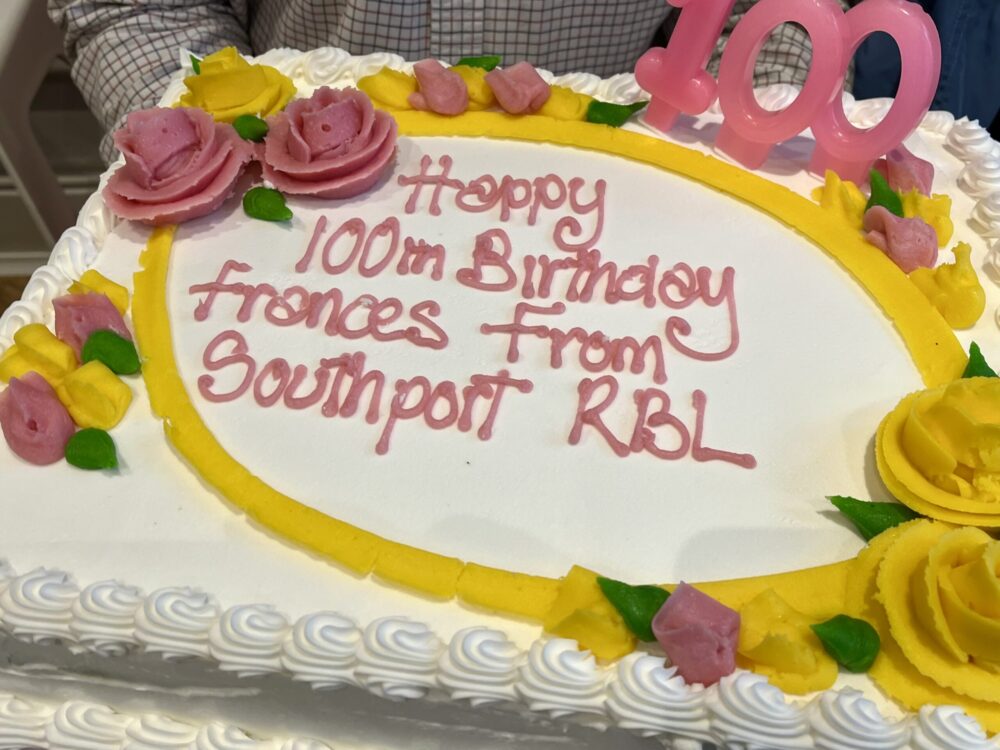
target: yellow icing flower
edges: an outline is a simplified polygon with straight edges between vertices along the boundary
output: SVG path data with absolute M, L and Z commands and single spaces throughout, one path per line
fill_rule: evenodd
M 817 188 L 813 191 L 812 196 L 824 209 L 831 211 L 843 218 L 852 228 L 861 231 L 863 224 L 863 219 L 867 199 L 858 187 L 852 182 L 842 180 L 833 170 L 827 170 L 825 174 L 825 183 L 823 187 Z
M 228 47 L 204 58 L 200 64 L 200 73 L 183 79 L 188 91 L 180 97 L 180 106 L 197 107 L 210 113 L 217 122 L 232 122 L 241 115 L 269 116 L 281 110 L 296 92 L 292 81 L 273 67 L 258 64 L 252 65 L 242 58 L 235 47 Z
M 418 83 L 415 76 L 385 67 L 375 74 L 363 77 L 357 83 L 357 88 L 367 94 L 375 106 L 385 109 L 406 110 L 413 109 L 409 102 L 409 96 L 418 91 Z
M 563 580 L 555 600 L 544 619 L 545 630 L 552 635 L 577 640 L 581 648 L 589 650 L 600 660 L 613 660 L 623 657 L 634 649 L 636 640 L 618 612 L 603 594 L 597 582 L 597 574 L 579 566 L 574 566 Z
M 954 226 L 950 216 L 951 212 L 952 201 L 950 196 L 937 194 L 926 196 L 915 189 L 901 195 L 903 205 L 904 217 L 909 218 L 917 217 L 921 218 L 934 229 L 937 234 L 939 248 L 946 246 L 953 234 Z
M 791 607 L 772 589 L 765 589 L 740 609 L 740 637 L 738 651 L 740 665 L 768 677 L 769 681 L 788 693 L 800 694 L 827 689 L 835 682 L 838 672 L 838 665 L 826 652 L 818 638 L 809 626 L 815 622 Z
M 974 699 L 1000 704 L 1000 543 L 979 529 L 970 527 L 955 528 L 941 523 L 922 521 L 910 525 L 886 551 L 877 576 L 877 598 L 885 610 L 892 636 L 908 661 L 923 675 L 938 685 Z
M 43 324 L 29 324 L 18 330 L 14 335 L 14 344 L 0 360 L 0 380 L 8 381 L 12 377 L 18 377 L 28 371 L 36 371 L 54 388 L 71 372 L 77 367 L 76 354 L 70 346 L 59 339 Z
M 942 315 L 952 328 L 960 329 L 972 327 L 984 313 L 986 302 L 985 293 L 970 259 L 971 247 L 966 243 L 960 242 L 952 250 L 956 260 L 951 264 L 944 264 L 934 269 L 919 268 L 910 273 L 909 277 Z
M 65 378 L 56 389 L 57 395 L 77 425 L 82 428 L 94 428 L 109 430 L 119 423 L 131 402 L 132 396 L 131 389 L 100 361 L 94 360 L 79 368 Z
M 482 68 L 463 65 L 457 65 L 450 68 L 455 72 L 460 75 L 466 84 L 469 96 L 468 111 L 484 110 L 496 104 L 495 96 L 485 77 L 488 71 Z
M 1000 527 L 1000 379 L 976 377 L 956 381 L 948 385 L 908 395 L 883 421 L 877 433 L 876 449 L 879 472 L 890 491 L 901 501 L 919 513 L 953 523 Z
M 129 302 L 129 292 L 125 287 L 112 281 L 96 270 L 90 269 L 85 272 L 78 281 L 72 283 L 68 289 L 69 294 L 85 294 L 90 293 L 105 294 L 121 315 L 125 315 Z
M 562 120 L 585 120 L 590 103 L 595 99 L 593 97 L 578 93 L 568 88 L 560 86 L 550 86 L 550 96 L 536 114 Z

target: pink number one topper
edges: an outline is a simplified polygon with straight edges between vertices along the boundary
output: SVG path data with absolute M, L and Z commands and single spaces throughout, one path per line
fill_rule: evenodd
M 704 70 L 736 0 L 667 0 L 668 4 L 683 9 L 666 48 L 653 48 L 642 55 L 635 68 L 636 82 L 653 97 L 644 118 L 646 123 L 663 132 L 671 130 L 681 112 L 693 115 L 701 114 L 716 100 L 716 80 Z
M 847 64 L 862 41 L 873 32 L 882 31 L 892 36 L 898 46 L 901 60 L 901 80 L 892 106 L 882 121 L 871 129 L 860 129 L 849 123 L 839 96 L 818 114 L 811 127 L 817 143 L 809 170 L 821 175 L 828 169 L 835 171 L 843 178 L 859 183 L 866 182 L 873 162 L 899 145 L 915 130 L 928 110 L 935 94 L 941 66 L 940 40 L 932 19 L 917 3 L 900 0 L 866 0 L 845 14 L 843 45 L 846 51 L 844 73 Z

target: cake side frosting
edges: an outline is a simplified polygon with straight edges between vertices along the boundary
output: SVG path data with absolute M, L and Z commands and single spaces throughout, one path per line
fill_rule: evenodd
M 787 697 L 762 676 L 741 670 L 710 687 L 686 684 L 659 656 L 637 652 L 610 666 L 601 666 L 572 640 L 546 637 L 523 651 L 498 631 L 483 627 L 467 628 L 444 642 L 425 624 L 403 617 L 387 617 L 362 625 L 337 612 L 316 612 L 292 621 L 269 605 L 220 606 L 214 596 L 186 588 L 169 588 L 145 594 L 134 587 L 110 580 L 81 587 L 67 573 L 39 568 L 19 576 L 6 563 L 0 587 L 0 623 L 18 639 L 84 649 L 105 656 L 140 650 L 170 659 L 200 657 L 244 678 L 279 672 L 321 690 L 353 685 L 394 700 L 419 699 L 430 694 L 476 705 L 518 705 L 530 711 L 600 727 L 617 726 L 645 737 L 666 736 L 729 745 L 836 750 L 917 748 L 923 750 L 993 747 L 974 721 L 951 706 L 928 707 L 917 715 L 897 720 L 884 718 L 874 702 L 850 686 L 828 691 L 806 700 Z M 74 728 L 98 747 L 115 747 L 123 732 L 147 732 L 142 723 L 97 704 L 70 701 L 57 711 L 50 706 L 37 706 L 9 697 L 0 711 L 0 743 L 45 737 L 41 747 L 64 747 L 57 738 L 70 729 L 61 713 L 99 711 L 118 727 L 102 735 L 96 725 L 76 724 Z M 150 715 L 143 718 L 200 736 L 199 732 L 222 732 L 223 726 L 195 729 L 163 716 Z M 150 747 L 171 747 L 160 735 L 143 734 Z M 95 598 L 123 603 L 95 607 Z M 223 736 L 246 737 L 230 727 Z M 152 636 L 150 620 L 158 623 Z
M 72 236 L 62 238 L 48 266 L 36 273 L 25 293 L 25 300 L 0 320 L 0 347 L 4 334 L 28 322 L 45 322 L 50 319 L 49 301 L 63 291 L 67 285 L 92 263 L 96 257 L 103 239 L 100 235 L 107 227 L 106 212 L 90 206 L 88 217 L 81 216 L 81 221 L 92 230 L 90 235 L 77 229 Z M 106 648 L 115 648 L 120 635 L 128 628 L 123 624 L 135 599 L 133 590 L 110 594 L 110 589 L 104 587 L 93 590 L 86 605 L 77 601 L 74 606 L 80 613 L 81 621 L 69 620 L 68 626 L 61 616 L 54 620 L 46 619 L 39 614 L 36 625 L 24 611 L 14 614 L 11 626 L 26 635 L 34 627 L 40 636 L 55 633 L 57 637 L 65 637 L 67 627 L 79 637 L 95 644 L 104 643 Z M 769 725 L 764 732 L 765 741 L 790 742 L 789 746 L 796 746 L 802 732 L 809 732 L 808 726 L 818 735 L 831 730 L 827 726 L 835 723 L 830 717 L 853 716 L 856 712 L 840 706 L 840 698 L 836 699 L 837 706 L 821 714 L 812 708 L 807 721 L 795 711 L 784 711 L 775 701 L 773 693 L 762 694 L 755 688 L 750 696 L 728 693 L 715 701 L 712 716 L 723 725 L 734 729 L 736 738 L 744 730 L 739 728 L 745 719 L 744 714 L 766 716 L 771 711 L 778 711 L 774 726 Z M 232 635 L 237 632 L 245 617 L 270 623 L 263 634 L 254 628 L 240 643 L 230 643 L 224 638 L 221 624 L 215 636 L 215 645 L 197 646 L 196 651 L 203 656 L 208 652 L 237 671 L 251 672 L 262 664 L 272 667 L 277 659 L 283 666 L 303 658 L 301 649 L 293 655 L 285 653 L 275 656 L 275 639 L 288 628 L 287 622 L 283 625 L 280 615 L 254 610 L 246 615 L 233 613 L 225 631 Z M 347 57 L 331 53 L 307 53 L 308 61 L 302 61 L 300 55 L 283 50 L 281 55 L 276 54 L 268 62 L 279 67 L 285 65 L 288 72 L 307 81 L 317 84 L 333 81 L 338 82 L 345 76 Z M 923 724 L 923 713 L 919 724 L 913 730 L 915 743 L 919 738 L 920 746 L 934 747 L 928 737 L 938 738 L 946 748 L 952 740 L 957 748 L 959 740 L 951 737 L 943 740 L 940 727 L 957 725 L 939 708 Z M 605 86 L 603 97 L 627 100 L 636 93 L 627 77 L 618 77 L 613 86 L 584 77 L 575 82 L 588 91 L 597 92 L 599 86 Z M 385 667 L 385 662 L 380 660 L 385 654 L 373 644 L 393 642 L 390 636 L 373 637 L 369 658 L 371 665 L 366 673 L 371 685 L 383 685 L 378 676 Z M 593 706 L 593 682 L 600 683 L 600 678 L 591 675 L 589 683 L 585 677 L 586 667 L 578 665 L 573 667 L 574 680 L 583 680 L 579 691 L 586 696 L 576 701 L 578 706 Z M 961 132 L 951 139 L 962 154 L 971 157 L 977 154 L 977 134 L 963 124 Z M 622 716 L 629 714 L 637 725 L 655 723 L 655 718 L 649 718 L 623 698 L 618 701 Z M 368 59 L 356 63 L 352 75 L 372 72 L 383 64 L 397 62 L 385 56 L 374 60 Z M 445 659 L 441 646 L 431 646 L 414 660 L 422 666 L 415 667 L 416 673 L 423 674 L 431 661 L 430 654 Z M 629 689 L 625 688 L 621 679 L 610 681 L 609 694 L 623 696 L 635 694 L 634 686 L 641 681 L 633 674 Z M 463 641 L 458 646 L 453 639 L 447 653 L 461 654 L 476 653 L 478 646 Z M 539 685 L 551 684 L 550 665 L 544 665 L 547 677 L 532 675 L 532 691 Z M 929 115 L 925 121 L 929 132 L 942 133 L 942 117 L 933 118 Z M 537 706 L 554 706 L 565 709 L 565 702 L 546 697 L 536 699 Z M 87 620 L 83 612 L 102 612 L 102 608 L 113 610 L 114 616 L 108 615 L 106 623 L 96 624 L 103 616 L 99 614 Z M 494 670 L 508 675 L 510 658 L 500 660 L 499 666 L 494 665 Z M 788 100 L 788 91 L 778 91 L 770 98 L 777 104 Z M 862 113 L 862 119 L 877 116 L 878 105 L 870 105 Z M 467 692 L 467 681 L 458 673 L 449 678 L 453 685 L 462 685 Z M 987 204 L 983 204 L 984 227 L 989 228 L 996 223 L 986 211 Z M 649 705 L 650 698 L 647 694 L 638 696 L 635 701 L 640 707 Z M 886 731 L 892 737 L 885 742 L 895 742 L 900 730 L 895 726 Z M 872 714 L 865 704 L 859 710 L 863 718 L 869 719 Z M 850 747 L 849 739 L 841 739 L 842 745 L 818 745 Z M 490 671 L 486 667 L 475 665 L 471 671 Z M 603 712 L 615 715 L 608 698 L 608 707 Z M 646 664 L 644 681 L 648 683 L 649 668 Z M 261 652 L 248 655 L 248 651 L 260 648 Z M 477 643 L 487 636 L 478 633 Z M 50 584 L 58 590 L 60 585 L 57 581 Z M 314 669 L 326 669 L 317 662 Z M 699 722 L 694 721 L 686 727 L 690 729 Z M 334 665 L 331 674 L 342 668 Z M 506 646 L 500 646 L 501 651 L 507 652 Z M 860 731 L 855 727 L 846 732 Z M 374 653 L 380 653 L 382 657 L 375 658 Z M 201 635 L 196 640 L 201 645 Z M 442 676 L 440 686 L 445 684 Z M 29 597 L 22 601 L 32 601 Z M 503 694 L 504 688 L 497 690 Z M 695 713 L 703 711 L 699 707 Z M 825 695 L 838 695 L 832 692 Z

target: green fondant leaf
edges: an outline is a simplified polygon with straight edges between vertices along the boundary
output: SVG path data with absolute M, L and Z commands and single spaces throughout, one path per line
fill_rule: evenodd
M 586 117 L 588 122 L 608 125 L 612 127 L 621 127 L 629 118 L 633 114 L 644 108 L 648 104 L 647 100 L 626 105 L 616 104 L 593 100 L 588 106 Z
M 871 194 L 865 208 L 866 211 L 875 206 L 882 206 L 895 215 L 900 217 L 904 216 L 902 201 L 898 193 L 892 190 L 885 178 L 881 173 L 873 169 L 870 173 Z
M 263 187 L 254 187 L 243 196 L 243 207 L 246 214 L 250 217 L 272 222 L 287 221 L 291 219 L 293 215 L 291 210 L 286 205 L 285 197 L 275 189 Z
M 652 620 L 669 596 L 669 592 L 657 586 L 651 585 L 634 586 L 608 578 L 598 577 L 597 581 L 604 595 L 620 614 L 626 625 L 641 641 L 654 641 L 655 637 L 652 631 Z
M 196 75 L 200 75 L 201 70 L 200 65 L 201 60 L 193 55 L 190 55 L 190 59 L 193 71 Z
M 866 621 L 840 614 L 825 622 L 811 626 L 829 655 L 848 671 L 857 673 L 866 672 L 873 664 L 880 650 L 880 639 L 876 630 Z
M 876 502 L 868 502 L 845 496 L 831 496 L 827 499 L 852 522 L 866 541 L 871 539 L 888 529 L 919 517 L 919 515 L 907 507 L 898 503 Z
M 254 142 L 259 142 L 263 141 L 269 130 L 266 121 L 256 115 L 244 114 L 236 118 L 232 123 L 234 128 L 242 139 Z
M 977 343 L 971 342 L 969 352 L 969 360 L 961 378 L 984 377 L 998 377 L 997 372 L 992 369 L 986 361 Z
M 502 58 L 498 55 L 487 55 L 483 56 L 478 56 L 462 57 L 455 65 L 462 65 L 470 67 L 481 68 L 487 71 L 491 71 L 501 64 Z
M 137 373 L 140 369 L 140 361 L 134 344 L 113 331 L 109 330 L 97 330 L 90 334 L 83 346 L 81 352 L 82 364 L 95 360 L 100 361 L 116 374 L 123 375 L 129 375 Z
M 117 453 L 114 441 L 108 433 L 102 430 L 94 428 L 87 428 L 79 431 L 72 436 L 66 445 L 65 456 L 68 463 L 81 469 L 92 470 L 114 469 L 118 467 Z

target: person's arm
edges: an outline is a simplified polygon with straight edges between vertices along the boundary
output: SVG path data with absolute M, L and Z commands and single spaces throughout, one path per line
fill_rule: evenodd
M 800 25 L 784 24 L 767 39 L 757 59 L 754 80 L 755 86 L 784 83 L 800 86 L 804 85 L 812 58 L 812 46 L 807 32 Z M 743 16 L 758 0 L 736 0 L 731 16 L 726 25 L 706 69 L 717 78 L 722 53 L 732 31 Z M 852 62 L 848 69 L 844 86 L 850 92 L 853 78 L 854 66 Z M 845 11 L 849 8 L 848 0 L 839 0 Z
M 232 44 L 244 52 L 249 52 L 246 5 L 244 0 L 48 0 L 49 16 L 65 33 L 65 47 L 71 63 L 73 79 L 107 133 L 101 144 L 101 154 L 108 163 L 114 158 L 115 150 L 109 134 L 131 110 L 156 105 L 167 81 L 178 65 L 177 48 L 185 47 L 200 55 Z

